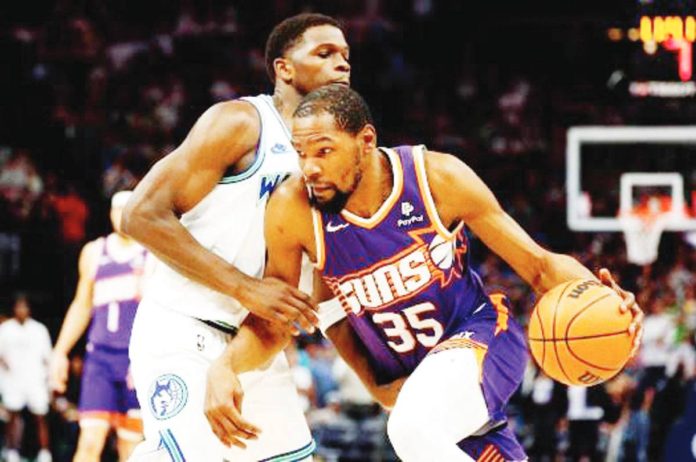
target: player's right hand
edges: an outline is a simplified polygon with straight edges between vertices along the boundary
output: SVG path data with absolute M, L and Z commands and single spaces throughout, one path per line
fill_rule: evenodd
M 67 355 L 57 352 L 53 352 L 50 359 L 49 366 L 49 386 L 52 391 L 61 394 L 65 392 L 68 378 L 69 362 Z
M 207 374 L 207 382 L 204 409 L 205 414 L 211 428 L 220 441 L 227 446 L 236 446 L 246 448 L 245 439 L 256 439 L 260 430 L 242 417 L 241 412 L 244 393 L 241 384 L 236 375 L 222 357 L 211 364 Z
M 312 303 L 309 295 L 277 278 L 268 277 L 261 279 L 250 278 L 242 290 L 238 299 L 250 312 L 290 331 L 294 336 L 299 334 L 298 324 L 305 332 L 313 333 L 319 322 L 315 312 L 316 308 Z

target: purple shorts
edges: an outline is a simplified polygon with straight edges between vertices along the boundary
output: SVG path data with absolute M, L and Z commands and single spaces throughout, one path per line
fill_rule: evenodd
M 451 348 L 473 348 L 478 358 L 482 370 L 481 385 L 490 416 L 489 427 L 495 429 L 481 436 L 469 437 L 459 443 L 459 447 L 477 460 L 486 452 L 486 457 L 480 460 L 489 461 L 508 460 L 526 460 L 527 456 L 513 433 L 506 425 L 507 419 L 505 408 L 510 398 L 521 384 L 529 357 L 525 332 L 509 314 L 507 299 L 500 295 L 491 295 L 491 303 L 476 312 L 458 329 L 459 333 L 435 347 L 431 354 Z
M 117 414 L 125 414 L 129 411 L 139 409 L 139 405 L 134 388 L 128 388 L 127 379 L 129 368 L 128 350 L 114 349 L 96 345 L 90 345 L 84 363 L 79 404 L 79 410 L 81 414 L 90 414 L 97 415 L 102 413 Z

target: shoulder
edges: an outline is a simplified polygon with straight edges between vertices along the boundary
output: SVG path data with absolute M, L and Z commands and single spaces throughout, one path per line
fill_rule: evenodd
M 4 322 L 0 325 L 0 332 L 6 333 L 11 332 L 16 330 L 19 325 L 18 321 L 14 318 L 10 318 Z
M 307 191 L 304 185 L 304 181 L 299 173 L 291 176 L 276 189 L 269 200 L 266 214 L 269 224 L 291 230 L 298 236 L 302 236 L 311 226 L 311 208 Z
M 452 154 L 445 153 L 424 149 L 424 155 L 423 155 L 425 171 L 431 188 L 441 186 L 454 185 L 460 183 L 468 177 L 475 175 L 471 168 L 461 160 Z
M 30 321 L 33 328 L 37 331 L 44 333 L 48 333 L 48 329 L 47 328 L 44 324 L 37 320 L 33 318 L 32 318 L 28 321 Z
M 306 188 L 304 182 L 300 173 L 292 173 L 285 181 L 281 183 L 271 197 L 273 201 L 286 204 L 292 204 L 296 206 L 301 206 L 305 205 L 309 208 L 309 200 Z
M 100 254 L 106 244 L 106 237 L 101 237 L 88 242 L 83 247 L 79 259 L 79 267 L 81 274 L 92 273 L 96 270 Z
M 239 99 L 239 100 L 228 101 L 217 103 L 208 108 L 201 116 L 199 120 L 203 121 L 210 124 L 229 125 L 244 127 L 249 126 L 260 126 L 260 121 L 258 113 L 253 104 L 247 101 Z
M 81 253 L 81 257 L 91 258 L 93 256 L 97 255 L 103 248 L 106 244 L 106 237 L 100 237 L 86 243 L 83 247 Z
M 200 116 L 184 143 L 195 150 L 203 148 L 205 152 L 216 154 L 223 152 L 244 153 L 256 147 L 260 133 L 261 122 L 258 113 L 252 104 L 243 100 L 234 100 L 215 104 L 209 108 Z

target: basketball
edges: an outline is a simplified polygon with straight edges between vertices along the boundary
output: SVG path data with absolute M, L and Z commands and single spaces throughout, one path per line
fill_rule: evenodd
M 632 347 L 633 337 L 628 331 L 632 318 L 630 311 L 621 314 L 619 309 L 622 299 L 614 290 L 595 280 L 578 279 L 564 283 L 548 291 L 537 303 L 530 318 L 528 334 L 532 355 L 539 366 L 550 378 L 567 385 L 590 386 L 598 384 L 616 375 L 626 364 Z

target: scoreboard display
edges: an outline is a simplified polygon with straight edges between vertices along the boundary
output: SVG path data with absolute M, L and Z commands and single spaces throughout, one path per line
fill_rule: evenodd
M 696 40 L 696 11 L 691 4 L 691 0 L 684 0 L 640 1 L 636 13 L 625 28 L 609 30 L 609 38 L 614 41 L 625 39 L 633 42 L 628 74 L 629 80 L 629 92 L 633 97 L 682 98 L 696 98 L 696 78 L 694 70 L 694 44 Z
M 669 53 L 673 54 L 673 59 L 676 63 L 677 74 L 680 81 L 685 82 L 691 81 L 693 77 L 693 45 L 696 40 L 696 19 L 693 15 L 683 18 L 678 16 L 656 17 L 643 16 L 640 21 L 640 39 L 647 55 L 655 55 L 659 47 Z

